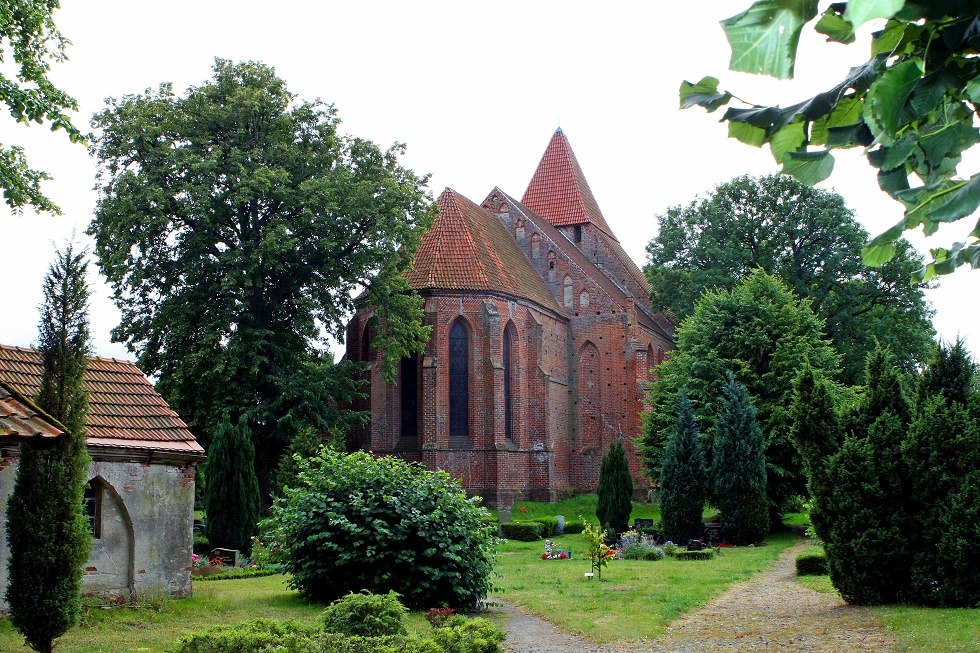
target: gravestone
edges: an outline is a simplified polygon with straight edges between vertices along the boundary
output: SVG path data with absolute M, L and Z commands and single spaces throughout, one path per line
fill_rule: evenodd
M 564 515 L 555 515 L 557 522 L 554 535 L 560 535 L 564 533 L 564 530 L 566 521 Z

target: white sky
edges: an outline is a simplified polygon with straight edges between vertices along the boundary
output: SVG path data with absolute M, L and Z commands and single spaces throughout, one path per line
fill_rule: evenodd
M 493 3 L 448 2 L 266 2 L 215 0 L 149 2 L 101 0 L 64 3 L 55 20 L 70 41 L 69 61 L 55 66 L 51 78 L 80 102 L 76 124 L 86 132 L 91 115 L 104 106 L 104 98 L 136 93 L 170 80 L 178 93 L 210 79 L 213 59 L 258 60 L 274 67 L 297 97 L 335 103 L 346 132 L 386 145 L 399 140 L 409 146 L 402 163 L 419 173 L 431 173 L 430 189 L 435 197 L 447 185 L 479 203 L 495 185 L 520 198 L 556 126 L 565 131 L 606 218 L 634 260 L 643 265 L 645 244 L 656 234 L 656 215 L 742 173 L 763 174 L 777 170 L 769 153 L 728 140 L 719 114 L 677 109 L 678 83 L 712 74 L 739 96 L 755 102 L 790 104 L 830 87 L 867 56 L 866 46 L 825 44 L 809 29 L 805 30 L 795 82 L 783 82 L 727 72 L 728 47 L 717 21 L 748 6 L 748 1 L 703 0 L 680 3 L 614 3 L 499 0 Z M 62 246 L 74 231 L 81 239 L 95 207 L 94 162 L 83 148 L 39 125 L 26 129 L 1 115 L 0 143 L 25 145 L 31 163 L 55 176 L 44 190 L 65 211 L 63 216 L 12 215 L 0 207 L 0 245 L 5 275 L 0 318 L 0 343 L 27 346 L 35 341 L 41 282 L 56 246 Z M 840 191 L 867 230 L 875 234 L 901 219 L 901 207 L 878 190 L 872 171 L 857 152 L 839 156 L 835 174 L 822 186 Z M 975 302 L 980 272 L 962 269 L 928 294 L 936 310 L 935 326 L 943 338 L 963 335 L 974 352 L 980 351 L 980 322 Z M 119 315 L 92 262 L 92 330 L 98 355 L 132 358 L 121 344 L 109 342 Z M 933 247 L 963 238 L 967 228 L 933 237 Z

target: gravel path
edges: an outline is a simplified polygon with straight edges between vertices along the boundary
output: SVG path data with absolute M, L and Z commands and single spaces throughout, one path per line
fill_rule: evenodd
M 894 640 L 877 625 L 866 610 L 843 603 L 834 595 L 815 592 L 795 582 L 795 558 L 804 545 L 797 545 L 785 551 L 773 566 L 750 579 L 734 586 L 702 607 L 670 625 L 664 637 L 652 642 L 622 643 L 600 646 L 559 631 L 551 624 L 527 613 L 521 608 L 505 604 L 499 609 L 510 617 L 505 628 L 508 637 L 505 645 L 511 653 L 800 653 L 884 653 L 894 651 Z

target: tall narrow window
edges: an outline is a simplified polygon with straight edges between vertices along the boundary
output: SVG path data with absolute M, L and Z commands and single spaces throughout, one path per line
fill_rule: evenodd
M 450 429 L 450 437 L 467 437 L 469 432 L 468 361 L 468 331 L 461 321 L 456 321 L 451 328 L 449 341 Z
M 512 335 L 513 327 L 508 325 L 503 334 L 503 360 L 504 376 L 503 381 L 505 438 L 509 439 L 513 439 L 513 413 L 512 386 L 513 365 L 512 364 Z
M 548 253 L 548 281 L 553 283 L 556 279 L 556 254 L 552 251 Z
M 414 353 L 411 357 L 403 358 L 401 362 L 400 394 L 401 406 L 401 438 L 416 438 L 418 434 L 418 356 Z
M 574 225 L 574 243 L 582 243 L 582 225 Z
M 573 294 L 572 281 L 571 277 L 566 275 L 564 278 L 563 287 L 563 304 L 565 308 L 572 308 L 573 302 Z
M 84 493 L 84 506 L 86 515 L 88 519 L 92 535 L 97 539 L 101 539 L 102 535 L 102 484 L 96 479 L 94 479 L 85 486 Z
M 533 259 L 538 259 L 540 256 L 540 250 L 541 238 L 539 234 L 535 232 L 531 238 L 531 254 Z

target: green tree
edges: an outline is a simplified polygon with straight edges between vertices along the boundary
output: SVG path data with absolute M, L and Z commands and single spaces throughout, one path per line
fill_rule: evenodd
M 254 449 L 247 425 L 243 421 L 233 426 L 226 413 L 216 430 L 208 454 L 206 469 L 207 484 L 205 493 L 206 535 L 211 546 L 250 551 L 250 538 L 255 534 L 259 515 L 259 492 L 257 479 L 254 469 Z
M 836 43 L 853 43 L 856 29 L 873 18 L 888 18 L 885 28 L 874 33 L 868 62 L 852 69 L 841 83 L 818 95 L 787 107 L 753 105 L 729 108 L 725 114 L 730 136 L 756 147 L 767 143 L 783 172 L 812 185 L 830 176 L 834 162 L 832 150 L 863 146 L 870 164 L 877 169 L 880 188 L 905 206 L 905 219 L 874 239 L 864 251 L 865 262 L 876 266 L 891 258 L 897 250 L 893 242 L 905 231 L 921 226 L 927 235 L 934 233 L 940 224 L 970 218 L 980 205 L 980 173 L 960 177 L 958 167 L 964 153 L 980 142 L 980 131 L 975 120 L 980 100 L 980 72 L 975 63 L 980 44 L 977 27 L 980 15 L 975 2 L 958 0 L 944 2 L 853 0 L 828 4 L 814 29 Z M 757 0 L 745 11 L 721 22 L 732 48 L 730 69 L 792 78 L 800 32 L 819 13 L 817 0 Z M 932 250 L 933 259 L 916 273 L 918 280 L 949 273 L 964 262 L 980 269 L 980 225 L 972 230 L 965 241 Z M 707 76 L 695 84 L 684 81 L 680 89 L 681 108 L 699 105 L 713 112 L 736 97 L 718 89 L 718 79 Z
M 77 623 L 80 615 L 83 566 L 91 551 L 92 535 L 83 507 L 83 497 L 89 463 L 86 447 L 85 424 L 88 401 L 82 379 L 90 341 L 87 311 L 89 293 L 85 280 L 86 265 L 84 252 L 76 252 L 70 244 L 63 252 L 58 252 L 44 280 L 38 347 L 43 365 L 40 391 L 36 399 L 39 406 L 64 425 L 66 434 L 53 445 L 31 442 L 22 444 L 14 489 L 7 505 L 6 528 L 10 551 L 8 564 L 9 582 L 6 593 L 13 625 L 23 634 L 29 646 L 40 653 L 51 653 L 53 641 Z
M 978 394 L 977 366 L 968 355 L 964 341 L 958 337 L 952 345 L 940 344 L 934 348 L 933 356 L 920 378 L 917 387 L 916 404 L 921 408 L 930 397 L 943 394 L 949 402 L 958 402 L 965 406 L 969 405 L 971 398 Z
M 246 420 L 255 440 L 261 489 L 268 494 L 273 469 L 290 437 L 307 425 L 326 431 L 341 419 L 334 407 L 355 399 L 357 363 L 340 363 L 316 354 L 328 333 L 340 338 L 358 293 L 365 294 L 379 313 L 377 344 L 391 360 L 390 371 L 405 351 L 421 351 L 429 333 L 421 324 L 421 298 L 409 294 L 403 275 L 435 210 L 422 178 L 399 165 L 400 144 L 385 151 L 368 141 L 340 134 L 335 109 L 318 101 L 298 102 L 271 68 L 256 62 L 234 63 L 218 59 L 212 79 L 176 97 L 168 85 L 113 101 L 92 119 L 97 131 L 91 150 L 100 162 L 98 208 L 89 232 L 94 236 L 101 269 L 111 284 L 123 319 L 112 335 L 136 352 L 141 369 L 160 378 L 158 388 L 206 443 L 225 409 L 234 421 Z
M 703 528 L 702 515 L 708 492 L 708 476 L 700 436 L 686 391 L 682 389 L 678 396 L 675 411 L 675 424 L 666 446 L 660 479 L 660 503 L 664 536 L 675 543 L 700 538 Z
M 598 497 L 596 514 L 601 526 L 614 533 L 621 533 L 627 530 L 632 507 L 633 485 L 626 454 L 621 442 L 617 440 L 611 444 L 601 463 L 597 492 Z
M 266 540 L 276 548 L 291 585 L 313 600 L 327 601 L 364 589 L 375 593 L 398 592 L 407 606 L 417 609 L 446 604 L 456 608 L 472 609 L 484 600 L 490 588 L 495 552 L 495 528 L 489 526 L 479 498 L 468 498 L 459 483 L 444 472 L 433 472 L 394 457 L 375 457 L 366 452 L 342 453 L 324 447 L 318 455 L 301 460 L 295 484 L 284 488 L 263 525 Z
M 83 138 L 66 113 L 78 109 L 76 101 L 58 88 L 48 79 L 51 63 L 65 59 L 65 46 L 69 43 L 54 25 L 53 12 L 61 6 L 59 0 L 7 0 L 0 11 L 0 61 L 12 60 L 13 64 L 0 73 L 0 99 L 17 122 L 50 123 L 52 132 L 63 128 L 71 142 L 80 142 Z M 6 204 L 15 212 L 32 205 L 36 210 L 60 213 L 59 209 L 41 192 L 40 183 L 51 178 L 47 173 L 29 167 L 23 148 L 15 146 L 0 148 L 0 183 Z
M 758 420 L 766 440 L 767 488 L 774 521 L 778 510 L 787 498 L 805 490 L 802 462 L 791 436 L 793 381 L 806 364 L 832 377 L 838 373 L 838 356 L 822 337 L 823 325 L 805 300 L 798 299 L 782 282 L 760 270 L 755 270 L 730 291 L 707 291 L 697 304 L 692 315 L 681 323 L 674 334 L 678 347 L 667 361 L 657 367 L 657 379 L 648 393 L 647 400 L 652 409 L 644 414 L 644 423 L 639 443 L 646 464 L 654 479 L 659 480 L 660 468 L 667 437 L 673 427 L 673 407 L 680 387 L 685 386 L 701 432 L 707 440 L 706 457 L 711 457 L 714 424 L 728 370 L 747 388 L 758 414 Z
M 729 290 L 755 269 L 762 269 L 783 281 L 799 297 L 808 299 L 814 312 L 825 321 L 825 332 L 842 358 L 842 381 L 850 386 L 862 383 L 866 356 L 879 342 L 892 348 L 907 373 L 926 363 L 931 353 L 934 330 L 922 283 L 910 285 L 907 278 L 923 264 L 905 240 L 900 242 L 896 258 L 876 269 L 862 264 L 859 254 L 868 237 L 838 194 L 813 188 L 787 176 L 775 175 L 757 178 L 742 176 L 720 185 L 705 197 L 684 206 L 674 206 L 658 218 L 659 234 L 647 245 L 648 261 L 645 272 L 653 287 L 652 300 L 658 309 L 669 309 L 682 319 L 691 314 L 695 304 L 705 289 Z
M 766 489 L 766 475 L 765 439 L 756 420 L 756 412 L 743 385 L 736 381 L 730 372 L 722 389 L 722 399 L 715 425 L 712 465 L 712 502 L 721 512 L 721 520 L 726 539 L 735 544 L 749 544 L 761 541 L 769 531 L 769 513 Z
M 843 428 L 839 419 L 833 383 L 807 365 L 794 382 L 794 395 L 791 410 L 793 439 L 802 456 L 807 480 L 807 489 L 812 502 L 810 511 L 811 521 L 819 537 L 824 540 L 829 536 L 826 530 L 827 522 L 823 516 L 825 510 L 824 502 L 833 490 L 827 468 L 827 461 L 839 448 L 843 439 Z

